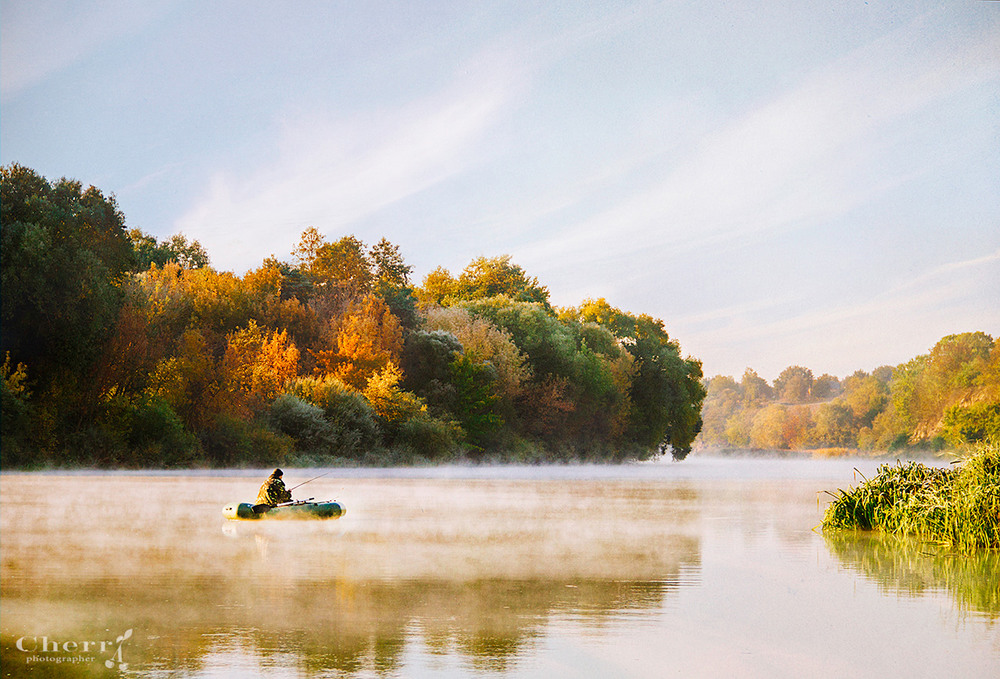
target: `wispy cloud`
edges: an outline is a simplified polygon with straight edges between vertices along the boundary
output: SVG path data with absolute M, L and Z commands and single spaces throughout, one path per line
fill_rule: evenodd
M 337 232 L 395 202 L 426 189 L 472 167 L 482 160 L 483 135 L 496 124 L 518 92 L 516 73 L 505 69 L 485 69 L 463 78 L 446 89 L 391 110 L 366 111 L 347 118 L 319 114 L 287 121 L 274 145 L 273 158 L 258 167 L 216 173 L 204 198 L 176 222 L 177 229 L 199 240 L 216 255 L 214 264 L 221 268 L 238 268 L 259 259 L 259 252 L 287 253 L 302 229 L 313 224 L 322 231 Z
M 666 245 L 707 243 L 739 234 L 831 219 L 912 178 L 917 168 L 899 163 L 887 168 L 874 161 L 902 119 L 973 84 L 997 78 L 995 57 L 998 40 L 992 35 L 979 35 L 963 45 L 944 39 L 928 47 L 914 39 L 924 30 L 921 19 L 814 72 L 793 88 L 704 134 L 683 157 L 675 157 L 676 149 L 663 158 L 663 175 L 643 189 L 590 218 L 536 244 L 529 256 L 542 262 L 557 254 L 584 260 L 609 257 Z
M 898 363 L 925 352 L 943 335 L 973 331 L 1000 332 L 1000 310 L 995 303 L 996 293 L 1000 288 L 1000 250 L 985 256 L 947 263 L 871 295 L 868 299 L 815 308 L 805 313 L 785 314 L 769 321 L 759 317 L 760 301 L 721 310 L 721 314 L 707 312 L 674 318 L 673 326 L 687 339 L 686 348 L 697 347 L 696 354 L 705 358 L 708 371 L 738 373 L 744 368 L 733 364 L 735 357 L 727 355 L 735 347 L 740 347 L 740 360 L 767 355 L 784 357 L 781 365 L 766 363 L 751 366 L 772 377 L 792 362 L 841 375 L 857 369 L 869 369 L 883 363 Z M 721 328 L 717 322 L 721 316 L 728 320 Z M 969 318 L 976 319 L 975 327 L 968 327 Z M 896 348 L 894 354 L 887 353 L 889 345 Z
M 157 0 L 145 0 L 139 3 L 128 0 L 111 0 L 100 3 L 80 3 L 55 0 L 33 0 L 29 2 L 9 2 L 4 4 L 3 21 L 0 25 L 0 90 L 4 99 L 41 81 L 48 76 L 91 55 L 111 40 L 134 33 L 164 14 L 168 4 Z

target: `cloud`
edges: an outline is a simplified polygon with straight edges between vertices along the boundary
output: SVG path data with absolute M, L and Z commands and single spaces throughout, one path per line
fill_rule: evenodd
M 997 79 L 995 64 L 996 39 L 990 33 L 978 34 L 959 44 L 950 39 L 921 40 L 928 18 L 923 18 L 811 73 L 796 86 L 701 135 L 679 159 L 675 148 L 663 158 L 660 178 L 648 181 L 647 187 L 609 206 L 591 218 L 537 242 L 525 256 L 543 262 L 558 256 L 580 261 L 612 258 L 665 246 L 699 247 L 740 234 L 831 220 L 913 178 L 920 170 L 902 162 L 884 164 L 885 147 L 897 139 L 896 128 L 908 117 L 968 87 Z
M 205 197 L 176 222 L 176 229 L 200 241 L 213 255 L 215 267 L 236 270 L 258 260 L 261 252 L 287 253 L 302 230 L 311 225 L 323 232 L 337 232 L 395 202 L 449 179 L 482 161 L 484 134 L 497 123 L 517 92 L 516 75 L 501 68 L 487 73 L 478 71 L 439 92 L 391 110 L 367 111 L 348 119 L 316 115 L 288 120 L 273 147 L 273 159 L 247 170 L 215 173 Z
M 162 15 L 168 7 L 166 3 L 153 0 L 134 2 L 130 0 L 109 0 L 99 3 L 84 3 L 55 0 L 33 0 L 29 2 L 5 3 L 3 10 L 3 21 L 0 25 L 0 90 L 4 99 L 40 82 L 50 75 L 90 56 L 107 43 L 124 36 L 136 33 Z
M 805 313 L 786 314 L 767 320 L 761 318 L 759 303 L 678 317 L 672 319 L 671 330 L 684 338 L 684 348 L 704 360 L 708 373 L 741 374 L 746 362 L 764 375 L 774 376 L 787 365 L 800 364 L 819 372 L 829 372 L 843 376 L 857 369 L 871 369 L 883 364 L 898 364 L 927 351 L 943 336 L 962 332 L 981 331 L 1000 335 L 1000 311 L 995 304 L 995 293 L 1000 287 L 1000 254 L 999 250 L 988 255 L 944 264 L 882 291 L 874 291 L 866 300 L 813 309 Z M 772 357 L 754 365 L 754 356 Z M 728 319 L 721 327 L 717 321 L 721 318 Z

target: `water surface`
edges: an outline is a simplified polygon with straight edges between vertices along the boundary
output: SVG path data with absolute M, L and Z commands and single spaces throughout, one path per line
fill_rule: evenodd
M 876 465 L 868 461 L 734 460 L 693 457 L 685 461 L 603 466 L 338 470 L 295 491 L 296 497 L 337 498 L 347 506 L 347 516 L 331 521 L 227 522 L 220 508 L 232 500 L 251 500 L 267 472 L 4 474 L 0 480 L 2 583 L 2 663 L 4 676 L 271 677 L 607 677 L 996 676 L 1000 670 L 1000 565 L 995 552 L 960 558 L 936 546 L 851 533 L 824 536 L 817 528 L 830 490 L 854 484 L 854 466 L 870 477 Z M 285 470 L 289 486 L 324 471 Z

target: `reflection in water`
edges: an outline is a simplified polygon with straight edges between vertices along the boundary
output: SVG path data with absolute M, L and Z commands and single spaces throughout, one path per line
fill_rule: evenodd
M 872 531 L 836 531 L 824 533 L 824 537 L 831 551 L 844 565 L 861 573 L 877 582 L 882 587 L 894 593 L 912 597 L 943 590 L 953 597 L 960 609 L 983 614 L 993 621 L 1000 616 L 1000 551 L 982 550 L 967 554 L 954 553 L 934 544 Z
M 203 676 L 220 667 L 248 677 L 271 668 L 302 676 L 384 674 L 401 669 L 407 650 L 418 646 L 431 656 L 461 659 L 468 667 L 499 672 L 515 666 L 557 617 L 571 616 L 575 624 L 599 629 L 629 615 L 655 612 L 677 587 L 699 569 L 698 494 L 689 484 L 404 480 L 351 480 L 348 516 L 336 521 L 252 524 L 222 522 L 219 508 L 245 491 L 243 479 L 19 476 L 3 479 L 3 676 L 35 676 L 16 640 L 101 640 L 132 628 L 137 632 L 124 652 L 131 672 L 141 676 Z M 95 662 L 43 667 L 54 676 L 100 675 L 106 653 Z

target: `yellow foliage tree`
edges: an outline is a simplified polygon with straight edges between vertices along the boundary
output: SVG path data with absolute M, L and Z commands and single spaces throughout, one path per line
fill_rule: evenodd
M 167 402 L 189 428 L 196 429 L 206 424 L 210 418 L 211 405 L 218 393 L 218 377 L 215 363 L 203 334 L 198 329 L 188 329 L 181 337 L 175 354 L 158 362 L 150 377 L 149 392 Z
M 227 335 L 227 346 L 222 366 L 226 394 L 229 399 L 228 410 L 235 413 L 258 410 L 276 397 L 284 385 L 297 376 L 299 352 L 285 330 L 268 333 L 251 320 L 246 327 Z
M 381 370 L 371 376 L 363 390 L 363 394 L 376 414 L 390 423 L 397 423 L 411 419 L 420 414 L 427 414 L 427 405 L 417 396 L 400 388 L 399 383 L 402 377 L 400 369 L 393 363 L 389 363 Z

